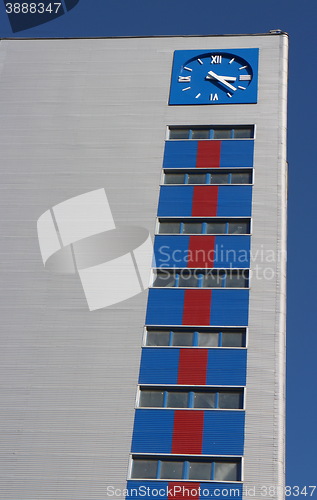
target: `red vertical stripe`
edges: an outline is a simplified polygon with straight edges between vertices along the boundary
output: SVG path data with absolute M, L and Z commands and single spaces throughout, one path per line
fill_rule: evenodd
M 190 236 L 189 243 L 187 268 L 210 268 L 214 267 L 215 253 L 215 248 L 216 236 L 212 235 L 206 235 L 202 236 Z
M 212 301 L 212 290 L 204 289 L 199 290 L 197 289 L 194 290 L 186 289 L 184 299 L 184 307 L 182 321 L 182 325 L 210 325 L 211 299 Z
M 221 145 L 221 141 L 215 140 L 209 141 L 198 141 L 198 145 L 196 161 L 196 168 L 216 168 L 220 167 L 220 159 Z
M 217 216 L 218 194 L 218 186 L 194 186 L 194 191 L 192 205 L 192 216 Z
M 208 359 L 208 349 L 187 349 L 180 349 L 179 363 L 178 372 L 178 379 L 177 383 L 184 385 L 206 385 L 206 379 Z
M 174 423 L 172 447 L 172 454 L 202 454 L 202 444 L 204 420 L 204 411 L 197 410 L 175 410 L 174 415 Z
M 169 492 L 168 496 L 168 500 L 182 500 L 193 499 L 199 500 L 200 496 L 198 492 L 199 492 L 200 483 L 170 482 L 168 484 Z

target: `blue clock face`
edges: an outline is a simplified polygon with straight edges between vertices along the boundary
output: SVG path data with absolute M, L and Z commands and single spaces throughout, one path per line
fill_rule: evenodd
M 237 49 L 235 50 L 193 51 L 175 51 L 174 56 L 169 105 L 209 104 L 257 103 L 257 83 L 258 49 Z

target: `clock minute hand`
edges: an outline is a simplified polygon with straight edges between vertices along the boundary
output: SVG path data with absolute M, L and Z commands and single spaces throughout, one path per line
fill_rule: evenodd
M 208 74 L 209 75 L 213 77 L 217 80 L 221 82 L 221 83 L 229 88 L 234 91 L 238 89 L 237 88 L 227 82 L 224 77 L 218 75 L 212 71 L 209 71 Z M 209 76 L 205 77 L 208 78 L 208 77 Z

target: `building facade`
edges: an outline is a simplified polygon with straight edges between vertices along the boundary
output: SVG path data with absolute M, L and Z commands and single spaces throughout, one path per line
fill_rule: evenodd
M 4 446 L 1 455 L 3 478 L 1 499 L 101 500 L 107 498 L 211 498 L 284 497 L 285 307 L 287 167 L 286 158 L 287 34 L 280 32 L 257 35 L 51 40 L 4 40 L 0 41 L 2 114 L 0 125 L 7 216 L 2 219 L 4 278 L 1 293 L 4 307 L 2 364 L 4 384 L 1 403 L 6 410 Z M 147 260 L 150 233 L 154 246 L 152 267 Z

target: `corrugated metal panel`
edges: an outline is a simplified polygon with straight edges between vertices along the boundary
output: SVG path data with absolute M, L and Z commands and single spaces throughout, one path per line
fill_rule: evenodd
M 223 235 L 225 236 L 195 235 L 190 236 L 184 235 L 156 235 L 154 245 L 154 252 L 155 258 L 153 262 L 154 267 L 177 267 L 181 268 L 185 267 L 198 268 L 231 268 L 249 268 L 250 264 L 250 236 L 246 235 Z
M 246 382 L 246 363 L 247 353 L 246 349 L 209 349 L 208 356 L 207 377 L 206 381 L 207 385 L 239 385 L 244 386 Z
M 127 499 L 140 500 L 152 500 L 156 496 L 161 500 L 169 500 L 171 497 L 168 496 L 168 482 L 164 481 L 137 481 L 129 480 L 127 484 L 128 493 L 126 497 Z
M 201 454 L 202 451 L 204 420 L 204 411 L 200 410 L 184 410 L 180 409 L 174 411 L 174 424 L 172 448 L 172 454 Z
M 208 349 L 207 378 L 202 382 L 195 381 L 188 376 L 186 381 L 178 381 L 180 349 L 175 348 L 171 349 L 161 348 L 142 348 L 142 354 L 139 383 L 144 384 L 176 384 L 178 383 L 187 384 L 228 385 L 245 385 L 246 373 L 246 350 L 242 349 Z M 197 351 L 194 349 L 185 349 L 188 354 L 188 359 L 190 359 L 191 353 Z M 188 372 L 190 375 L 190 366 L 188 366 Z
M 140 384 L 176 384 L 178 379 L 178 372 L 180 349 L 143 348 L 142 353 L 140 370 L 139 381 Z
M 211 325 L 234 326 L 247 326 L 248 322 L 249 292 L 249 290 L 235 289 L 214 289 L 212 295 L 212 300 L 210 322 Z
M 254 140 L 225 140 L 222 141 L 221 156 L 221 162 L 220 166 L 225 168 L 238 167 L 253 167 L 254 144 Z
M 247 326 L 248 316 L 248 306 L 249 290 L 234 289 L 215 289 L 211 290 L 203 289 L 185 290 L 194 296 L 188 303 L 188 307 L 186 311 L 186 316 L 190 317 L 196 315 L 194 295 L 200 298 L 203 296 L 207 296 L 210 304 L 210 296 L 212 291 L 211 308 L 209 304 L 210 317 L 209 321 L 199 323 L 203 325 L 208 324 L 215 326 Z M 153 289 L 149 290 L 148 306 L 146 324 L 151 325 L 166 325 L 197 324 L 196 317 L 194 322 L 187 323 L 183 321 L 184 301 L 185 293 L 184 289 Z
M 158 216 L 170 216 L 174 217 L 179 216 L 192 216 L 192 203 L 194 191 L 194 186 L 162 186 L 160 190 L 160 194 L 158 210 Z
M 146 325 L 181 325 L 182 323 L 185 290 L 169 289 L 155 289 L 153 288 L 149 290 L 148 299 L 148 303 L 146 319 Z
M 244 443 L 244 411 L 208 410 L 210 411 L 194 410 L 145 409 L 137 409 L 135 415 L 132 447 L 131 452 L 138 453 L 188 454 L 225 455 L 242 455 Z M 203 413 L 203 425 L 198 424 L 197 417 Z M 196 447 L 200 440 L 202 441 L 202 449 Z M 174 423 L 177 415 L 177 425 Z
M 186 235 L 156 235 L 154 243 L 154 267 L 187 267 L 188 253 L 190 237 Z
M 163 163 L 163 168 L 196 168 L 196 162 L 198 143 L 197 141 L 190 141 L 166 141 L 165 146 L 164 156 Z
M 242 490 L 243 488 L 242 484 L 229 482 L 223 483 L 215 482 L 209 483 L 203 482 L 199 483 L 187 482 L 181 482 L 151 481 L 128 481 L 128 494 L 127 499 L 140 500 L 152 500 L 157 497 L 163 500 L 183 500 L 191 498 L 198 500 L 205 498 L 216 498 L 219 500 L 235 500 L 243 498 Z M 194 488 L 190 496 L 188 496 L 187 490 Z M 201 495 L 199 495 L 199 487 L 200 489 Z
M 246 235 L 227 235 L 225 236 L 219 235 L 215 237 L 215 267 L 222 268 L 250 268 L 250 236 Z
M 206 379 L 208 360 L 208 349 L 186 348 L 181 348 L 180 351 L 179 363 L 178 372 L 178 384 L 189 385 L 206 385 Z
M 220 163 L 219 167 L 229 168 L 236 167 L 253 167 L 254 140 L 221 140 Z M 187 140 L 183 141 L 167 141 L 165 145 L 163 168 L 196 168 L 197 164 L 198 141 Z
M 242 455 L 244 446 L 244 426 L 245 418 L 244 411 L 205 411 L 205 415 L 203 441 L 203 454 L 228 455 Z
M 170 454 L 172 451 L 172 444 L 174 424 L 174 411 L 166 409 L 162 410 L 158 409 L 137 409 L 135 415 L 133 435 L 131 451 L 135 453 L 157 453 Z
M 251 209 L 252 186 L 232 186 L 199 186 L 201 192 L 207 193 L 206 201 L 200 204 L 200 209 L 195 211 L 195 216 L 240 217 L 251 217 Z M 198 186 L 162 186 L 160 192 L 158 216 L 165 216 L 176 217 L 180 216 L 187 217 L 192 216 L 194 191 Z M 213 196 L 215 188 L 217 190 L 216 203 L 216 208 L 215 213 L 210 213 L 210 208 L 214 203 Z
M 252 186 L 236 186 L 232 185 L 230 186 L 219 186 L 218 191 L 218 200 L 217 217 L 251 217 Z

